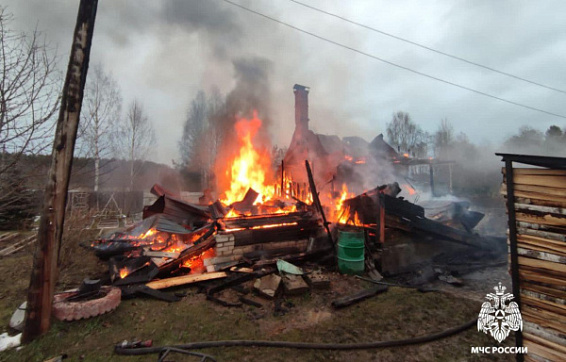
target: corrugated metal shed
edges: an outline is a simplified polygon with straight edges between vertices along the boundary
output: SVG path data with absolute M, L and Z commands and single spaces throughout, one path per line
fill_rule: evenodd
M 502 194 L 506 196 L 509 221 L 509 248 L 513 286 L 513 293 L 519 305 L 523 318 L 523 331 L 516 334 L 517 346 L 528 346 L 528 354 L 524 356 L 525 360 L 540 361 L 566 361 L 566 158 L 508 154 L 496 154 L 502 157 L 504 162 Z M 521 165 L 516 168 L 513 163 Z

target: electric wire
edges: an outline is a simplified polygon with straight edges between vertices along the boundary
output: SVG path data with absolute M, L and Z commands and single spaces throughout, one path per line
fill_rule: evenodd
M 229 0 L 221 0 L 231 5 L 282 25 L 311 36 L 318 39 L 368 57 L 390 65 L 433 80 L 459 88 L 477 94 L 523 108 L 535 111 L 560 118 L 566 119 L 566 116 L 506 99 L 501 97 L 496 96 L 465 86 L 440 78 L 403 66 L 352 47 L 324 37 L 295 26 L 259 12 Z
M 444 52 L 439 50 L 401 37 L 355 21 L 313 6 L 301 2 L 296 0 L 287 0 L 289 1 L 310 9 L 336 18 L 349 23 L 366 29 L 395 39 L 407 43 L 433 52 L 450 58 L 494 72 L 503 75 L 547 89 L 566 94 L 566 91 L 534 81 L 481 64 L 455 55 Z

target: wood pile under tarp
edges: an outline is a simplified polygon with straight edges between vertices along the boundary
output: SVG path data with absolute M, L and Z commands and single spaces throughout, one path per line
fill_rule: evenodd
M 523 320 L 522 336 L 518 336 L 517 343 L 529 348 L 525 360 L 541 360 L 562 361 L 566 360 L 566 159 L 562 158 L 500 154 L 506 163 L 503 173 L 503 183 L 501 193 L 506 197 L 509 220 L 509 236 L 511 273 L 513 278 L 513 293 L 519 301 Z M 513 168 L 512 162 L 516 162 L 545 168 Z

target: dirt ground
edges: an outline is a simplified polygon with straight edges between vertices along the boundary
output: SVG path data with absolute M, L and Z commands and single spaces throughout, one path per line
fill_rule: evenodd
M 0 353 L 0 361 L 41 361 L 65 354 L 73 361 L 156 361 L 157 355 L 135 356 L 120 356 L 113 353 L 114 345 L 125 340 L 152 340 L 155 346 L 178 344 L 201 341 L 241 339 L 336 343 L 354 343 L 411 338 L 442 331 L 469 321 L 478 315 L 483 297 L 499 282 L 510 285 L 506 266 L 471 273 L 464 278 L 465 285 L 459 288 L 438 281 L 426 286 L 437 291 L 423 293 L 415 289 L 392 287 L 386 292 L 349 307 L 337 310 L 330 305 L 332 300 L 372 286 L 371 284 L 353 277 L 330 272 L 331 286 L 330 290 L 314 290 L 300 296 L 283 297 L 280 308 L 275 308 L 276 302 L 249 294 L 249 297 L 260 302 L 262 306 L 225 307 L 207 300 L 197 286 L 180 287 L 170 291 L 185 295 L 181 301 L 172 303 L 146 298 L 125 299 L 116 310 L 108 314 L 86 320 L 71 322 L 54 321 L 51 329 L 45 336 L 17 351 L 13 350 Z M 258 361 L 262 360 L 283 361 L 293 360 L 306 361 L 337 360 L 360 361 L 416 361 L 513 360 L 515 356 L 481 355 L 471 354 L 471 346 L 499 346 L 491 337 L 479 332 L 473 327 L 457 335 L 425 344 L 391 348 L 345 351 L 326 351 L 264 348 L 230 347 L 201 350 L 221 361 Z M 32 247 L 0 260 L 0 332 L 9 331 L 8 322 L 15 309 L 25 300 L 32 264 Z M 89 252 L 77 246 L 78 242 L 93 236 L 91 232 L 67 232 L 61 256 L 62 266 L 57 291 L 77 287 L 84 278 L 101 276 L 107 269 L 106 265 L 100 262 Z M 173 356 L 168 360 L 181 361 L 197 361 L 195 357 Z M 219 295 L 223 299 L 234 298 L 236 291 L 228 290 Z M 509 337 L 501 345 L 514 346 L 513 337 Z

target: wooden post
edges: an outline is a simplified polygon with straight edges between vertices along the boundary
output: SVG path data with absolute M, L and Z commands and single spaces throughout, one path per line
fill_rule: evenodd
M 434 168 L 432 163 L 429 163 L 429 170 L 430 184 L 431 194 L 433 197 L 437 195 L 435 195 L 434 178 Z
M 383 197 L 380 191 L 377 196 L 377 209 L 376 232 L 376 238 L 379 243 L 384 243 L 385 239 L 385 211 Z
M 280 196 L 281 198 L 285 198 L 286 197 L 285 190 L 285 169 L 284 160 L 282 160 L 281 163 L 281 192 Z
M 52 153 L 52 160 L 45 191 L 44 199 L 37 240 L 37 245 L 34 255 L 33 266 L 28 293 L 26 316 L 26 322 L 23 334 L 23 342 L 29 342 L 47 332 L 50 328 L 52 301 L 57 278 L 60 246 L 63 228 L 68 187 L 84 89 L 88 67 L 91 44 L 98 0 L 81 0 L 80 2 L 69 62 L 61 100 L 61 106 L 58 118 Z
M 513 161 L 504 157 L 505 165 L 505 171 L 507 194 L 508 229 L 509 231 L 509 247 L 510 253 L 512 288 L 513 294 L 515 298 L 515 302 L 522 308 L 521 297 L 519 268 L 517 230 L 517 223 L 515 206 L 514 179 Z M 520 348 L 523 347 L 523 339 L 522 330 L 515 331 L 515 338 L 516 346 Z M 525 357 L 521 354 L 517 354 L 517 361 L 523 361 Z
M 449 191 L 451 195 L 453 192 L 453 168 L 452 170 L 453 164 L 451 163 L 449 163 Z

